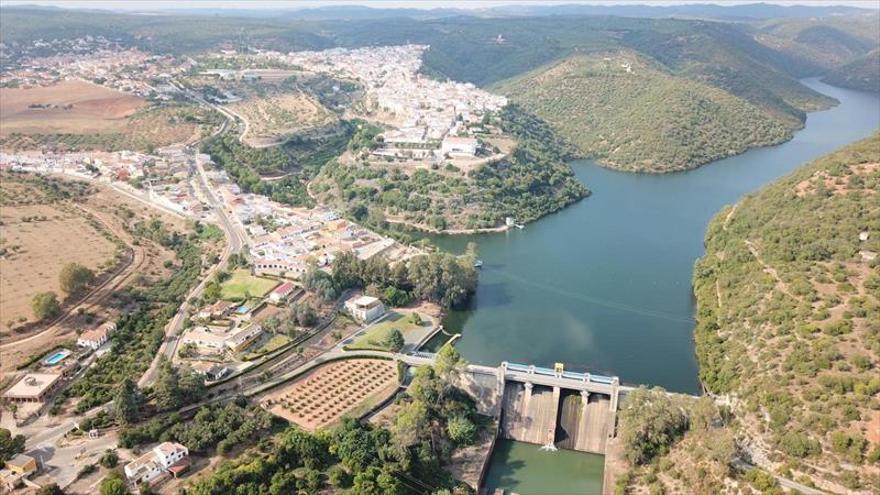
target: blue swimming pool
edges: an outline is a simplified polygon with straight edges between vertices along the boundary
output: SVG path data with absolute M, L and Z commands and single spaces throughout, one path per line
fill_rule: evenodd
M 62 350 L 54 353 L 43 361 L 47 365 L 54 365 L 58 363 L 70 355 L 70 352 L 66 350 Z

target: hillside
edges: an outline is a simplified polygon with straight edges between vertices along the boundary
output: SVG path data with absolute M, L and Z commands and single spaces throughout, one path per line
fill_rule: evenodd
M 880 203 L 876 199 L 880 178 L 880 137 L 880 132 L 806 165 L 720 213 L 711 221 L 706 238 L 706 255 L 696 263 L 693 284 L 698 305 L 696 343 L 701 381 L 709 393 L 699 398 L 641 388 L 627 395 L 620 408 L 618 438 L 612 442 L 608 454 L 616 493 L 656 493 L 781 494 L 783 481 L 834 493 L 873 494 L 880 489 L 880 287 Z M 868 240 L 861 240 L 860 233 L 868 232 Z
M 876 49 L 866 55 L 834 69 L 823 77 L 823 81 L 836 86 L 870 92 L 880 93 L 880 49 Z
M 803 76 L 819 74 L 843 65 L 865 55 L 880 44 L 880 14 L 875 12 L 805 18 L 783 18 L 769 20 L 756 25 L 754 35 L 755 40 L 800 62 L 807 70 L 798 74 Z
M 493 87 L 550 123 L 557 132 L 577 146 L 581 152 L 610 167 L 630 171 L 665 172 L 687 169 L 755 147 L 778 143 L 790 138 L 791 131 L 782 120 L 743 99 L 710 85 L 673 75 L 658 64 L 629 51 L 608 53 L 578 54 Z
M 544 122 L 513 105 L 507 105 L 494 123 L 501 126 L 507 135 L 516 140 L 480 136 L 489 144 L 510 148 L 503 159 L 489 160 L 466 170 L 452 165 L 428 167 L 409 167 L 394 163 L 380 164 L 353 160 L 359 150 L 352 144 L 362 138 L 356 134 L 349 146 L 349 152 L 338 159 L 328 162 L 309 186 L 310 194 L 321 203 L 331 205 L 375 229 L 388 230 L 388 223 L 404 224 L 424 230 L 441 231 L 456 231 L 499 228 L 508 216 L 524 224 L 561 209 L 587 196 L 590 191 L 574 176 L 573 169 L 564 161 L 572 157 L 569 144 L 560 141 Z
M 695 265 L 694 286 L 699 310 L 695 344 L 703 383 L 711 393 L 728 395 L 738 420 L 737 434 L 749 437 L 753 459 L 780 472 L 789 471 L 792 477 L 806 477 L 836 492 L 855 490 L 876 493 L 880 480 L 880 399 L 880 376 L 877 372 L 880 361 L 880 224 L 880 133 L 817 160 L 722 212 L 711 222 L 706 239 L 706 255 Z M 861 232 L 868 232 L 868 240 L 860 240 Z

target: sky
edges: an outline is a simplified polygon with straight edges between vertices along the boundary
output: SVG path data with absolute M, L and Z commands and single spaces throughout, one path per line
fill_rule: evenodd
M 576 4 L 614 5 L 625 4 L 674 5 L 693 3 L 712 3 L 725 5 L 757 3 L 762 0 L 648 0 L 643 1 L 621 0 L 448 0 L 288 0 L 254 0 L 248 1 L 216 0 L 34 0 L 0 0 L 1 6 L 26 4 L 62 7 L 134 11 L 141 10 L 158 10 L 188 8 L 271 9 L 289 9 L 347 5 L 359 5 L 380 8 L 398 8 L 402 7 L 428 9 L 442 7 L 468 9 L 517 4 L 545 5 L 556 4 Z M 766 3 L 785 5 L 844 5 L 868 8 L 880 8 L 880 3 L 876 0 L 763 0 Z

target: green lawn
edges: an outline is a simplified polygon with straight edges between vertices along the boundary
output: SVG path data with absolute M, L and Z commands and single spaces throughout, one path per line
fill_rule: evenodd
M 231 278 L 222 283 L 221 290 L 221 298 L 225 300 L 234 301 L 240 301 L 252 297 L 259 298 L 263 297 L 280 283 L 275 280 L 257 277 L 253 276 L 247 269 L 238 269 L 233 272 Z
M 244 354 L 243 359 L 246 360 L 250 360 L 255 358 L 272 352 L 291 342 L 291 338 L 289 336 L 282 334 L 277 334 L 268 339 L 266 339 L 261 343 L 257 343 L 257 345 L 252 345 L 248 351 Z
M 432 321 L 424 316 L 420 315 L 423 323 L 419 325 L 414 324 L 411 319 L 411 314 L 407 313 L 390 313 L 383 321 L 371 327 L 365 335 L 359 337 L 351 344 L 345 347 L 351 350 L 390 350 L 387 343 L 388 337 L 392 330 L 396 328 L 403 334 L 405 340 L 407 332 L 430 326 Z

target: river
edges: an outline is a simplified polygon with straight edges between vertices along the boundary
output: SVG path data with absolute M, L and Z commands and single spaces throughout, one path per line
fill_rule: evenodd
M 461 252 L 469 241 L 477 242 L 483 265 L 478 290 L 467 309 L 452 312 L 444 323 L 449 330 L 463 333 L 456 346 L 470 362 L 493 365 L 506 361 L 549 366 L 562 361 L 568 369 L 618 375 L 623 383 L 659 385 L 673 391 L 696 393 L 700 391 L 692 336 L 695 308 L 691 284 L 693 263 L 704 253 L 703 239 L 709 220 L 723 207 L 813 159 L 870 134 L 880 125 L 880 99 L 873 95 L 830 86 L 815 79 L 805 79 L 803 84 L 841 101 L 833 109 L 809 114 L 804 130 L 798 131 L 792 140 L 778 146 L 756 149 L 685 172 L 660 175 L 634 174 L 607 170 L 586 159 L 571 163 L 577 176 L 594 194 L 576 204 L 520 229 L 501 234 L 432 237 L 441 248 Z

